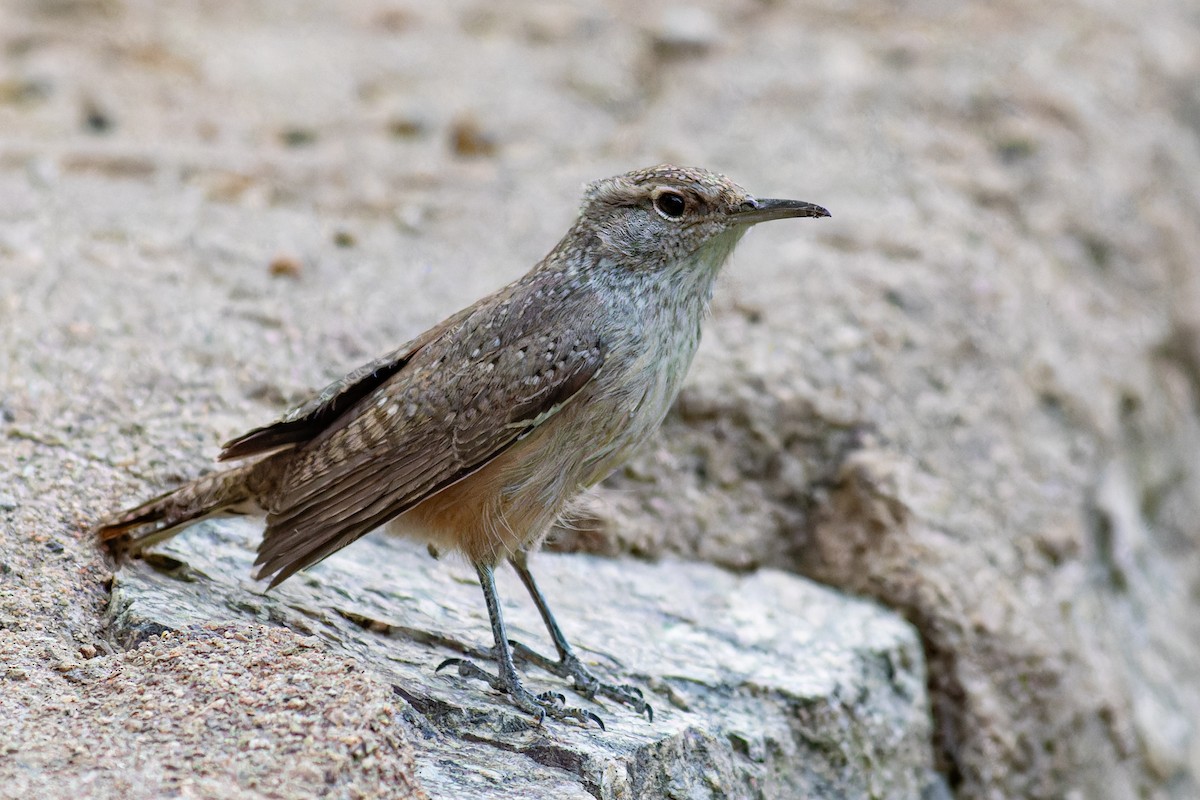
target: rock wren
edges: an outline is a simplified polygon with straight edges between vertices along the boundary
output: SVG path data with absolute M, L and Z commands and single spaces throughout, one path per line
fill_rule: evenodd
M 717 274 L 748 227 L 767 220 L 830 215 L 820 206 L 792 200 L 757 199 L 723 176 L 699 169 L 663 165 L 595 182 L 585 192 L 579 216 L 562 241 L 526 275 L 342 379 L 270 425 L 249 432 L 225 444 L 219 460 L 256 459 L 197 480 L 99 523 L 96 533 L 119 551 L 139 551 L 206 517 L 222 513 L 264 513 L 267 526 L 258 550 L 256 578 L 270 578 L 270 588 L 385 524 L 441 550 L 459 550 L 476 569 L 490 617 L 498 671 L 495 675 L 464 659 L 450 659 L 437 668 L 456 666 L 461 676 L 482 679 L 529 714 L 603 723 L 594 714 L 566 706 L 561 694 L 534 695 L 522 686 L 494 584 L 494 566 L 509 560 L 531 595 L 557 648 L 557 662 L 518 645 L 517 654 L 574 683 L 575 690 L 590 698 L 600 695 L 653 715 L 637 688 L 600 682 L 575 656 L 528 569 L 527 559 L 572 499 L 616 469 L 659 426 L 678 392 L 695 351 Z

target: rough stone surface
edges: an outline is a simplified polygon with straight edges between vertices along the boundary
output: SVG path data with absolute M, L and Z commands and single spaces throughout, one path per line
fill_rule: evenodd
M 213 617 L 178 632 L 158 622 L 141 625 L 136 648 L 105 655 L 110 649 L 48 654 L 53 672 L 10 665 L 0 709 L 6 722 L 2 797 L 13 798 L 301 797 L 381 797 L 426 798 L 416 782 L 413 756 L 405 741 L 392 689 L 350 658 L 331 658 L 309 639 L 282 628 L 248 624 L 213 623 Z
M 654 556 L 671 552 L 741 569 L 773 564 L 876 598 L 916 624 L 928 658 L 937 759 L 958 798 L 1190 798 L 1200 795 L 1200 549 L 1200 189 L 1200 24 L 1191 0 L 977 4 L 697 2 L 649 19 L 640 3 L 337 3 L 315 0 L 191 4 L 150 0 L 4 0 L 0 5 L 0 653 L 6 671 L 0 699 L 52 706 L 64 679 L 52 666 L 104 651 L 108 564 L 78 533 L 100 513 L 194 474 L 221 442 L 523 271 L 566 229 L 581 181 L 666 159 L 719 168 L 757 192 L 821 202 L 835 214 L 818 225 L 766 228 L 747 237 L 720 288 L 696 369 L 661 438 L 603 490 L 559 546 Z M 663 48 L 663 31 L 684 18 L 706 20 L 698 46 Z M 455 144 L 465 120 L 485 146 Z
M 166 630 L 188 637 L 211 619 L 278 623 L 308 637 L 306 646 L 328 648 L 375 679 L 395 686 L 398 722 L 416 751 L 419 782 L 431 796 L 466 800 L 501 797 L 564 798 L 918 797 L 930 779 L 930 729 L 920 644 L 911 628 L 887 612 L 770 569 L 739 577 L 710 566 L 669 561 L 655 565 L 585 556 L 545 555 L 534 564 L 540 582 L 586 663 L 606 678 L 641 685 L 655 710 L 653 724 L 618 705 L 602 706 L 565 691 L 568 702 L 599 714 L 608 730 L 551 722 L 541 725 L 477 682 L 433 670 L 446 657 L 469 657 L 486 667 L 491 630 L 472 568 L 453 559 L 434 560 L 418 545 L 373 536 L 266 595 L 249 576 L 259 525 L 235 521 L 206 523 L 158 550 L 151 563 L 137 562 L 116 573 L 108 613 L 111 636 L 127 648 Z M 500 589 L 511 637 L 539 650 L 550 648 L 539 618 L 514 573 L 500 575 Z M 534 692 L 566 690 L 563 681 L 528 667 L 528 686 Z M 294 686 L 288 699 L 308 697 L 306 687 Z

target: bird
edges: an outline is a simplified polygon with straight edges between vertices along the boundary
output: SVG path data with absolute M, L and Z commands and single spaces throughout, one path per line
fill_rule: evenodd
M 269 580 L 269 589 L 381 527 L 425 541 L 433 550 L 458 552 L 473 566 L 482 589 L 492 630 L 495 673 L 467 659 L 448 658 L 436 670 L 454 666 L 461 677 L 481 680 L 540 722 L 546 717 L 604 724 L 593 712 L 567 706 L 559 692 L 530 693 L 515 666 L 514 653 L 551 671 L 585 698 L 607 697 L 653 719 L 653 710 L 635 686 L 603 682 L 577 657 L 530 571 L 529 557 L 579 496 L 625 462 L 659 427 L 678 394 L 697 347 L 718 274 L 746 230 L 762 221 L 831 216 L 824 207 L 803 201 L 756 198 L 725 176 L 700 168 L 663 164 L 596 181 L 587 186 L 574 224 L 553 249 L 526 274 L 441 322 L 398 348 L 354 370 L 281 418 L 226 442 L 217 460 L 242 463 L 199 478 L 95 524 L 94 533 L 118 555 L 138 553 L 202 519 L 225 514 L 263 514 L 267 525 L 257 549 L 256 578 Z M 495 569 L 506 561 L 514 568 L 536 605 L 557 651 L 556 660 L 509 641 L 495 584 Z

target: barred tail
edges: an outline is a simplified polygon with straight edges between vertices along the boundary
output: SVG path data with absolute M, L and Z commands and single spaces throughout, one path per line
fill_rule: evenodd
M 119 513 L 99 522 L 93 530 L 94 534 L 117 554 L 135 553 L 173 536 L 189 524 L 222 512 L 245 513 L 254 511 L 267 460 L 244 465 L 199 478 L 131 509 Z

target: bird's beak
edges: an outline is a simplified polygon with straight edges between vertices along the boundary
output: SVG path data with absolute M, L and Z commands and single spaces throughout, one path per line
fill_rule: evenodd
M 740 224 L 750 225 L 765 221 L 801 217 L 827 217 L 831 216 L 828 210 L 820 206 L 807 202 L 783 199 L 752 199 L 742 204 L 733 214 L 734 220 Z

